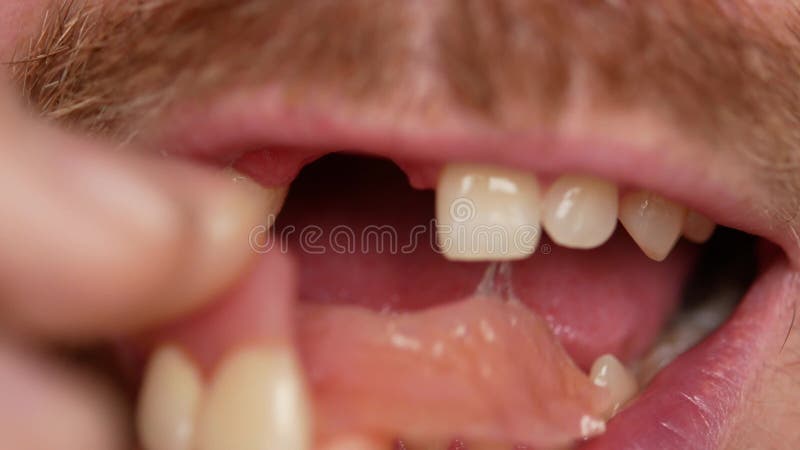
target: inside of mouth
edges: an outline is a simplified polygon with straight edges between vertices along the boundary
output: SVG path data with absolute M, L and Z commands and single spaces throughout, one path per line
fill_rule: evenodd
M 511 263 L 455 262 L 444 259 L 436 244 L 434 191 L 411 188 L 407 174 L 391 161 L 333 153 L 307 165 L 293 182 L 284 206 L 271 230 L 270 251 L 289 253 L 296 262 L 297 274 L 285 284 L 294 284 L 294 339 L 312 392 L 317 440 L 345 434 L 378 436 L 414 448 L 415 442 L 443 444 L 459 437 L 468 442 L 532 445 L 536 448 L 569 445 L 594 433 L 583 419 L 602 416 L 603 393 L 585 375 L 600 355 L 610 354 L 621 360 L 644 385 L 674 358 L 722 324 L 749 285 L 755 273 L 752 238 L 723 228 L 703 247 L 682 241 L 662 263 L 648 259 L 620 227 L 608 242 L 593 250 L 573 250 L 558 246 L 544 236 L 533 257 Z M 185 345 L 210 374 L 229 344 L 218 344 L 250 314 L 264 314 L 263 306 L 236 306 L 233 299 L 177 327 L 177 332 L 161 334 L 150 341 L 175 340 Z
M 544 238 L 533 257 L 501 267 L 483 262 L 455 262 L 446 260 L 436 246 L 433 191 L 411 189 L 404 173 L 389 161 L 334 153 L 307 166 L 295 181 L 275 226 L 275 235 L 299 261 L 299 301 L 308 303 L 338 305 L 354 305 L 386 313 L 422 310 L 467 298 L 488 288 L 495 289 L 498 296 L 514 296 L 545 320 L 576 363 L 586 371 L 599 355 L 610 353 L 627 362 L 643 356 L 680 305 L 684 288 L 697 258 L 698 247 L 682 241 L 665 262 L 649 260 L 620 228 L 607 244 L 589 251 L 565 249 Z
M 426 327 L 440 328 L 474 320 L 466 316 L 491 314 L 481 308 L 455 307 L 476 296 L 490 296 L 495 303 L 518 301 L 536 320 L 541 319 L 557 343 L 579 369 L 586 373 L 599 356 L 610 353 L 625 363 L 644 384 L 675 357 L 723 322 L 752 279 L 753 268 L 745 264 L 752 246 L 745 235 L 725 229 L 704 248 L 682 241 L 664 262 L 651 261 L 620 228 L 604 246 L 588 251 L 563 248 L 544 238 L 533 257 L 513 263 L 455 262 L 444 259 L 435 245 L 434 191 L 410 188 L 407 175 L 390 161 L 334 153 L 307 166 L 295 181 L 274 229 L 277 237 L 298 260 L 299 303 L 317 311 L 314 307 L 360 309 L 385 316 L 409 318 L 413 330 L 399 346 L 433 344 Z M 435 320 L 425 323 L 424 312 L 442 310 L 449 316 L 447 321 Z M 524 388 L 510 379 L 500 383 L 512 390 Z M 532 343 L 533 347 L 544 347 L 544 337 Z M 558 402 L 557 394 L 541 401 Z M 539 354 L 520 355 L 535 360 Z M 404 381 L 387 379 L 387 385 Z M 421 370 L 426 363 L 424 358 L 418 362 Z M 519 351 L 531 351 L 520 343 Z M 383 385 L 376 390 L 397 388 Z M 331 346 L 319 352 L 333 352 Z M 498 351 L 495 346 L 484 351 Z

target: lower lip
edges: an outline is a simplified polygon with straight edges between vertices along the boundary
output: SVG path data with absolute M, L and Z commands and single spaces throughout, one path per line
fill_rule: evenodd
M 782 348 L 792 323 L 794 303 L 800 294 L 800 274 L 790 269 L 785 260 L 778 260 L 769 266 L 751 288 L 734 315 L 725 325 L 696 347 L 682 355 L 657 375 L 649 386 L 633 403 L 610 422 L 606 434 L 580 446 L 581 450 L 613 450 L 650 448 L 718 449 L 725 447 L 739 410 L 746 405 L 747 395 L 759 374 L 765 360 Z

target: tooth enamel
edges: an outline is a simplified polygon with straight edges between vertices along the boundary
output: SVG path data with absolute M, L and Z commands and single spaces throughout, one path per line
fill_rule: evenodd
M 645 191 L 639 191 L 624 195 L 620 203 L 619 214 L 620 221 L 633 239 L 646 255 L 652 259 L 658 261 L 664 260 L 670 252 L 680 236 L 686 212 L 685 208 L 656 194 Z
M 595 417 L 586 415 L 581 418 L 580 424 L 581 430 L 581 434 L 584 439 L 588 439 L 605 433 L 606 429 L 606 425 L 605 421 Z
M 713 233 L 715 228 L 715 223 L 706 217 L 694 211 L 688 211 L 683 227 L 683 235 L 689 240 L 695 243 L 701 244 L 707 241 Z
M 638 385 L 636 379 L 620 361 L 611 354 L 601 356 L 596 360 L 592 366 L 590 373 L 590 378 L 595 385 L 606 388 L 609 394 L 609 405 L 604 412 L 607 418 L 613 417 L 623 405 L 629 401 L 638 391 Z
M 436 205 L 438 243 L 445 257 L 452 260 L 469 261 L 489 261 L 522 259 L 533 253 L 540 237 L 540 193 L 537 180 L 532 174 L 499 167 L 471 164 L 452 164 L 445 167 L 439 177 Z
M 244 348 L 231 355 L 216 371 L 200 416 L 196 446 L 197 450 L 305 450 L 310 448 L 311 438 L 309 403 L 298 365 L 293 355 L 287 349 L 265 348 Z
M 262 186 L 247 176 L 230 167 L 225 170 L 226 175 L 235 183 L 242 186 L 244 188 L 258 192 L 262 197 L 266 199 L 266 206 L 265 215 L 267 220 L 266 224 L 267 228 L 272 226 L 283 205 L 288 191 L 288 187 L 273 187 L 267 188 Z
M 598 247 L 608 240 L 616 228 L 618 205 L 618 190 L 614 184 L 594 177 L 565 175 L 561 177 L 552 184 L 545 195 L 543 205 L 543 226 L 553 241 L 564 247 L 586 249 Z
M 150 360 L 140 395 L 137 417 L 138 434 L 145 450 L 190 450 L 195 429 L 195 422 L 199 403 L 203 388 L 199 370 L 179 348 L 168 346 L 158 350 Z

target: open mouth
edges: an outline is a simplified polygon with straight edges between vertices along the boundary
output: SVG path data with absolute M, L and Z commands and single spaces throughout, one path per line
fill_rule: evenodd
M 723 446 L 765 353 L 777 349 L 796 280 L 776 244 L 740 230 L 770 236 L 765 225 L 741 206 L 745 202 L 700 165 L 687 167 L 658 153 L 627 150 L 613 154 L 571 145 L 558 152 L 489 151 L 507 141 L 492 136 L 459 146 L 448 138 L 389 137 L 318 120 L 260 127 L 227 113 L 226 120 L 193 118 L 191 128 L 160 140 L 167 149 L 231 168 L 243 184 L 258 183 L 273 200 L 264 226 L 255 228 L 249 245 L 262 254 L 250 275 L 207 310 L 136 340 L 143 376 L 138 413 L 141 443 L 150 450 L 177 448 L 222 449 L 244 448 L 385 449 L 718 448 Z M 557 144 L 541 138 L 534 145 Z

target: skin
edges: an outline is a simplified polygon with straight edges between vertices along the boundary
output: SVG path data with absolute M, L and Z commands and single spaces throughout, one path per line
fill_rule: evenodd
M 50 27 L 40 28 L 47 1 L 9 0 L 0 3 L 0 60 L 19 62 L 5 67 L 0 95 L 0 202 L 0 214 L 18 219 L 0 226 L 4 249 L 0 257 L 0 277 L 3 338 L 0 349 L 0 392 L 53 392 L 33 399 L 41 403 L 26 410 L 32 423 L 66 423 L 47 435 L 14 424 L 14 401 L 0 407 L 0 444 L 14 448 L 60 448 L 101 449 L 124 448 L 126 418 L 115 397 L 94 375 L 48 358 L 41 349 L 57 344 L 95 341 L 162 324 L 199 307 L 231 284 L 252 258 L 243 235 L 258 219 L 259 199 L 203 169 L 156 157 L 136 135 L 152 134 L 164 110 L 191 95 L 212 96 L 222 87 L 274 85 L 303 102 L 302 92 L 338 95 L 347 108 L 381 112 L 401 120 L 432 110 L 446 111 L 431 118 L 434 122 L 452 116 L 467 117 L 501 130 L 515 130 L 530 122 L 568 133 L 577 121 L 597 134 L 620 129 L 627 120 L 642 118 L 653 133 L 671 137 L 676 152 L 694 149 L 699 160 L 720 154 L 718 172 L 733 179 L 751 178 L 753 198 L 771 199 L 763 205 L 771 222 L 796 226 L 799 200 L 797 129 L 800 125 L 800 43 L 793 32 L 800 24 L 794 2 L 665 0 L 648 7 L 623 4 L 618 9 L 589 2 L 508 2 L 425 3 L 375 9 L 355 20 L 368 1 L 341 2 L 343 6 L 313 9 L 313 2 L 232 2 L 241 7 L 253 6 L 258 22 L 232 24 L 216 1 L 176 2 L 173 17 L 195 17 L 208 32 L 197 34 L 160 14 L 144 22 L 132 21 L 120 1 L 102 5 L 116 33 L 108 37 L 96 11 L 77 1 L 74 9 L 50 15 Z M 800 337 L 794 332 L 763 366 L 760 386 L 737 418 L 728 448 L 796 448 L 800 443 L 796 420 L 800 398 Z M 229 34 L 262 43 L 268 22 L 288 23 L 255 59 L 246 47 L 231 53 Z M 425 101 L 404 109 L 393 95 L 402 86 L 418 86 Z M 234 218 L 229 233 L 211 239 L 202 232 L 219 216 Z M 51 67 L 36 63 L 36 56 L 53 54 L 62 33 L 73 52 L 55 53 Z M 307 29 L 341 37 L 316 46 L 301 38 Z M 604 49 L 590 46 L 597 31 L 623 38 Z M 508 36 L 509 24 L 540 35 L 524 35 L 518 47 Z M 440 62 L 432 67 L 409 56 L 408 48 L 428 50 L 413 52 Z M 337 55 L 358 41 L 358 62 Z M 652 64 L 634 67 L 628 62 L 646 52 Z M 112 197 L 91 188 L 115 181 Z M 154 67 L 171 76 L 134 76 Z M 147 249 L 160 249 L 162 261 L 154 265 Z M 136 101 L 150 94 L 163 100 L 157 104 Z M 427 45 L 414 47 L 414 36 L 427 36 Z M 58 19 L 76 19 L 81 27 L 63 25 Z M 576 102 L 575 88 L 584 92 L 587 103 Z M 122 142 L 134 152 L 110 152 Z M 170 53 L 178 44 L 197 52 Z M 36 115 L 56 120 L 62 127 L 46 124 Z M 102 35 L 106 37 L 99 52 L 91 51 Z M 63 80 L 55 91 L 46 87 L 55 79 Z M 568 78 L 582 67 L 584 78 Z M 348 28 L 332 18 L 350 19 Z M 102 103 L 83 101 L 101 95 Z M 540 75 L 532 83 L 526 72 Z M 57 232 L 43 224 L 59 224 Z

